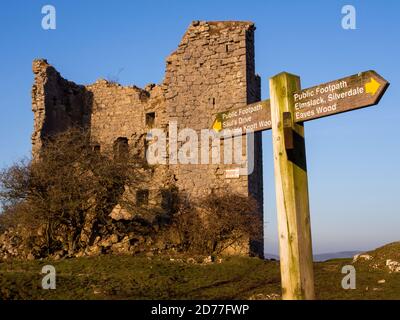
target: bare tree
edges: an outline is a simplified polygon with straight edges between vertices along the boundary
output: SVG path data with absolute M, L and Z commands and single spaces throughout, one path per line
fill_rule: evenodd
M 46 250 L 47 254 L 62 247 L 67 246 L 70 253 L 86 245 L 87 238 L 95 235 L 92 230 L 107 227 L 110 223 L 109 213 L 124 191 L 126 185 L 134 185 L 140 182 L 140 176 L 137 172 L 139 159 L 129 159 L 129 161 L 121 161 L 109 154 L 100 153 L 91 143 L 89 134 L 85 131 L 78 129 L 72 129 L 46 140 L 45 145 L 38 159 L 18 163 L 0 173 L 0 199 L 3 207 L 2 224 L 13 222 L 15 226 L 20 225 L 30 232 L 32 237 L 39 237 L 44 240 L 44 245 L 40 246 L 40 250 Z M 82 237 L 86 227 L 91 234 L 87 237 Z M 42 251 L 37 255 L 44 255 Z

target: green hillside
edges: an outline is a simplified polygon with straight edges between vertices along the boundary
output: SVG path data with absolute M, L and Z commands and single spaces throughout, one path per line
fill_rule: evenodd
M 0 299 L 280 299 L 280 282 L 279 263 L 275 261 L 265 261 L 255 258 L 233 257 L 210 263 L 197 262 L 193 259 L 180 257 L 142 256 L 121 256 L 106 255 L 97 257 L 69 259 L 56 261 L 4 261 L 0 263 Z M 341 288 L 341 281 L 344 276 L 341 272 L 341 267 L 352 263 L 352 259 L 338 259 L 325 262 L 315 263 L 316 294 L 318 299 L 400 299 L 400 272 L 392 272 L 384 265 L 387 259 L 400 261 L 400 243 L 393 243 L 368 253 L 370 260 L 360 259 L 354 263 L 357 273 L 356 290 L 345 290 Z M 41 290 L 41 267 L 47 264 L 53 264 L 57 271 L 57 290 Z M 379 267 L 372 267 L 376 262 Z

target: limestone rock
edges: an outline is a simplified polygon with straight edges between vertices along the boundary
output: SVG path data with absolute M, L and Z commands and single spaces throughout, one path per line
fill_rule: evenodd
M 212 256 L 208 256 L 203 259 L 203 264 L 207 264 L 212 263 L 213 259 L 212 261 Z
M 355 262 L 363 260 L 366 261 L 372 260 L 374 258 L 370 255 L 366 254 L 358 254 L 353 257 L 353 263 L 355 263 Z
M 386 265 L 388 268 L 390 272 L 396 272 L 394 273 L 400 272 L 400 262 L 389 259 L 386 260 Z
M 133 216 L 130 212 L 129 212 L 119 204 L 117 204 L 113 209 L 110 214 L 109 216 L 113 219 L 118 221 L 119 220 L 132 220 Z
M 255 294 L 249 297 L 249 300 L 280 300 L 281 298 L 282 297 L 278 294 L 272 293 L 273 294 L 268 294 L 258 293 L 260 294 Z

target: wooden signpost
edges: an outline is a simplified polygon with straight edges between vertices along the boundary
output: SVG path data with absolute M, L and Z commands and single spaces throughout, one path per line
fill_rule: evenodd
M 389 86 L 388 82 L 374 71 L 367 71 L 358 74 L 302 90 L 300 88 L 300 77 L 286 73 L 282 73 L 270 78 L 270 100 L 266 100 L 217 114 L 212 126 L 214 130 L 219 131 L 226 129 L 232 130 L 241 128 L 244 134 L 248 131 L 260 131 L 272 129 L 275 180 L 278 223 L 282 288 L 282 299 L 315 299 L 310 218 L 307 171 L 304 132 L 303 122 L 377 104 Z
M 295 109 L 294 120 L 297 123 L 305 122 L 311 120 L 370 106 L 377 104 L 389 85 L 389 83 L 374 71 L 371 70 L 306 89 L 293 92 L 294 105 Z M 245 133 L 246 129 L 255 132 L 272 129 L 272 125 L 270 99 L 247 105 L 247 106 L 226 111 L 217 114 L 213 123 L 213 127 L 216 131 L 220 131 L 224 129 L 229 129 L 233 130 L 239 128 Z
M 314 285 L 310 219 L 308 193 L 308 187 L 304 135 L 304 125 L 294 123 L 294 102 L 293 93 L 300 89 L 300 78 L 286 73 L 282 73 L 270 79 L 272 130 L 276 199 L 280 257 L 282 292 L 282 299 L 314 299 Z

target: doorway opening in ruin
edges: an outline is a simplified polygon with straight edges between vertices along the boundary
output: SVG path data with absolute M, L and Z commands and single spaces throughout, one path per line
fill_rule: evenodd
M 136 191 L 136 204 L 139 208 L 140 207 L 148 205 L 149 197 L 149 190 L 145 189 L 141 189 Z

